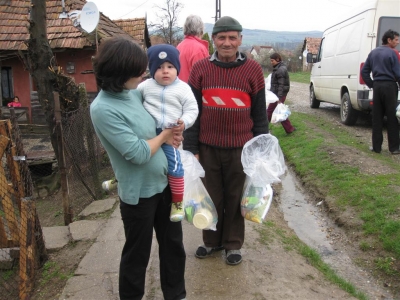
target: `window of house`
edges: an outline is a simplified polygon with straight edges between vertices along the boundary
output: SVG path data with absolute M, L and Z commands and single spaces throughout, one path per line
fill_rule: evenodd
M 14 96 L 13 91 L 13 84 L 12 69 L 9 67 L 2 67 L 1 70 L 1 90 L 2 94 L 3 104 L 8 100 L 13 99 Z

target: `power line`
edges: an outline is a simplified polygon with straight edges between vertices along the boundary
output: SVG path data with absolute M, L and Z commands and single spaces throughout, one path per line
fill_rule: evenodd
M 119 19 L 129 14 L 137 9 L 149 1 L 151 0 L 147 0 L 132 10 L 127 13 L 123 15 L 118 18 Z

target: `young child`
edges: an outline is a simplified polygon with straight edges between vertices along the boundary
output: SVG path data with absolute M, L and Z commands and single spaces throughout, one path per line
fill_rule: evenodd
M 144 108 L 151 114 L 155 120 L 157 125 L 157 132 L 161 132 L 164 128 L 169 128 L 173 126 L 182 126 L 184 130 L 192 126 L 198 115 L 198 105 L 189 85 L 181 80 L 177 77 L 180 71 L 179 52 L 175 47 L 167 44 L 160 44 L 148 48 L 149 67 L 151 78 L 139 84 L 138 89 L 142 94 L 144 101 Z M 184 217 L 184 212 L 182 204 L 184 189 L 184 174 L 179 152 L 178 150 L 169 145 L 165 144 L 162 147 L 168 161 L 168 180 L 171 188 L 172 200 L 170 220 L 174 222 L 180 222 Z
M 7 106 L 10 107 L 21 107 L 21 102 L 20 104 L 19 97 L 17 96 L 15 96 L 13 101 L 8 103 Z

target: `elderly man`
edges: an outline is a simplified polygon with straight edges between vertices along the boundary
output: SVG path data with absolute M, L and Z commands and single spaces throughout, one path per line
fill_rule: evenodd
M 382 46 L 376 48 L 370 52 L 364 65 L 361 72 L 362 77 L 368 87 L 373 89 L 372 130 L 372 145 L 371 150 L 377 153 L 381 152 L 383 137 L 382 131 L 383 127 L 383 119 L 386 114 L 387 120 L 387 128 L 388 144 L 390 153 L 394 155 L 400 154 L 399 126 L 396 114 L 396 110 L 398 94 L 398 83 L 400 83 L 400 65 L 397 54 L 393 51 L 399 43 L 399 33 L 392 30 L 387 30 L 382 37 Z M 372 72 L 373 80 L 371 78 L 370 72 Z
M 215 205 L 218 215 L 217 231 L 203 230 L 203 237 L 204 244 L 197 249 L 195 256 L 199 258 L 205 258 L 215 251 L 225 249 L 226 253 L 226 263 L 230 265 L 238 265 L 242 260 L 241 250 L 244 240 L 245 224 L 240 209 L 241 194 L 246 176 L 241 163 L 241 154 L 244 144 L 257 135 L 268 133 L 268 121 L 266 113 L 265 84 L 263 73 L 259 64 L 253 60 L 249 60 L 245 55 L 238 50 L 242 42 L 242 26 L 236 19 L 227 16 L 219 19 L 213 27 L 212 37 L 216 50 L 211 57 L 202 59 L 194 65 L 189 78 L 189 83 L 196 98 L 199 106 L 199 115 L 193 127 L 185 131 L 185 141 L 183 147 L 197 156 L 205 171 L 205 185 Z

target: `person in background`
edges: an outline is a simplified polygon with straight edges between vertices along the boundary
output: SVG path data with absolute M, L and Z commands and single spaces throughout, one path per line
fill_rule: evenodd
M 7 106 L 8 107 L 21 107 L 21 102 L 20 104 L 19 97 L 17 96 L 15 96 L 13 101 L 8 103 Z
M 164 128 L 171 128 L 171 126 L 179 126 L 182 131 L 192 126 L 196 119 L 198 114 L 198 108 L 196 100 L 189 85 L 178 78 L 180 72 L 179 51 L 171 45 L 165 44 L 153 45 L 148 50 L 149 66 L 151 78 L 141 83 L 138 88 L 142 95 L 144 100 L 143 105 L 156 121 L 157 128 L 157 132 L 161 132 Z M 168 179 L 172 194 L 172 203 L 171 207 L 170 220 L 174 222 L 182 221 L 184 217 L 184 212 L 182 203 L 184 191 L 184 173 L 179 151 L 173 147 L 167 144 L 163 144 L 162 148 L 168 160 Z
M 157 135 L 155 122 L 151 115 L 144 109 L 140 92 L 136 89 L 147 67 L 147 56 L 143 49 L 132 40 L 122 37 L 113 37 L 102 42 L 93 61 L 93 66 L 97 84 L 101 90 L 90 106 L 90 115 L 96 133 L 107 153 L 117 180 L 121 214 L 126 240 L 122 251 L 119 274 L 119 299 L 124 300 L 138 300 L 144 297 L 146 270 L 150 256 L 153 237 L 153 227 L 159 246 L 160 276 L 161 286 L 164 298 L 170 300 L 185 299 L 186 295 L 184 275 L 186 256 L 182 240 L 183 236 L 181 222 L 173 222 L 169 220 L 171 196 L 167 178 L 167 160 L 164 153 L 160 148 L 164 142 L 178 147 L 182 139 L 180 128 L 166 129 Z
M 183 148 L 193 153 L 199 160 L 205 171 L 204 184 L 217 210 L 218 220 L 215 231 L 209 230 L 203 230 L 203 244 L 198 248 L 195 254 L 196 258 L 206 258 L 215 251 L 225 249 L 226 263 L 230 265 L 236 265 L 242 262 L 241 249 L 244 243 L 245 227 L 245 222 L 240 209 L 241 196 L 246 176 L 241 161 L 241 155 L 244 144 L 254 137 L 269 132 L 266 112 L 265 85 L 263 72 L 260 65 L 255 61 L 247 58 L 245 54 L 241 53 L 238 49 L 242 42 L 242 26 L 237 20 L 228 16 L 218 19 L 213 28 L 212 37 L 216 50 L 211 57 L 205 58 L 195 63 L 190 74 L 189 82 L 197 101 L 199 108 L 199 115 L 194 125 L 185 131 Z
M 271 103 L 268 105 L 267 112 L 269 123 L 271 120 L 272 114 L 279 102 L 284 103 L 287 95 L 290 89 L 290 81 L 288 72 L 286 66 L 282 61 L 282 56 L 278 53 L 274 53 L 270 55 L 270 60 L 272 67 L 273 65 L 273 70 L 271 76 L 271 87 L 270 91 L 274 93 L 279 99 L 277 102 Z M 289 119 L 281 122 L 282 125 L 286 133 L 289 134 L 295 131 L 297 128 L 293 127 Z
M 382 45 L 372 50 L 369 54 L 361 71 L 361 76 L 368 87 L 373 89 L 372 127 L 372 146 L 370 150 L 380 154 L 383 141 L 383 132 L 382 134 L 384 116 L 386 115 L 387 119 L 387 127 L 388 145 L 390 153 L 394 155 L 400 154 L 399 124 L 396 116 L 396 112 L 398 93 L 398 85 L 400 82 L 400 65 L 398 57 L 393 50 L 399 43 L 399 33 L 390 29 L 383 34 L 382 41 Z
M 400 63 L 400 52 L 395 48 L 393 48 L 394 51 Z
M 186 19 L 184 26 L 184 40 L 178 44 L 177 48 L 180 53 L 179 57 L 181 66 L 179 77 L 183 82 L 188 82 L 190 72 L 195 62 L 199 60 L 204 58 L 209 57 L 208 47 L 209 47 L 208 41 L 201 39 L 204 29 L 204 24 L 202 20 L 199 16 L 195 15 L 189 15 Z

